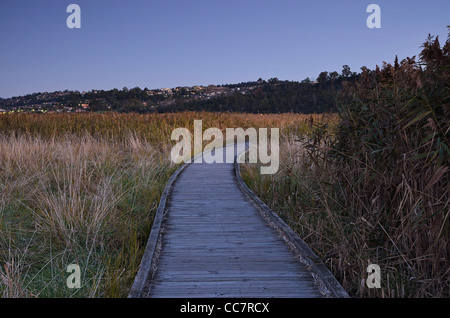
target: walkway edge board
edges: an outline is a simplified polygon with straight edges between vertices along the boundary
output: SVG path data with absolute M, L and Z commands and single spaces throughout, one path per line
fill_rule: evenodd
M 146 282 L 147 282 L 152 271 L 153 262 L 155 261 L 155 256 L 159 239 L 161 232 L 161 228 L 164 215 L 166 208 L 167 199 L 172 188 L 173 184 L 180 174 L 190 163 L 185 163 L 173 173 L 165 187 L 160 199 L 160 201 L 157 209 L 149 238 L 140 264 L 139 269 L 129 293 L 128 298 L 140 298 L 144 289 Z

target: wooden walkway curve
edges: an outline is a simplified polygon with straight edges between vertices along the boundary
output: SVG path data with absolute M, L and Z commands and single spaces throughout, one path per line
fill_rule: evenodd
M 175 298 L 210 298 L 215 297 L 238 298 L 279 298 L 348 297 L 337 281 L 302 240 L 246 187 L 241 178 L 238 164 L 229 163 L 219 164 L 194 163 L 183 165 L 171 178 L 161 199 L 150 237 L 139 271 L 128 297 Z

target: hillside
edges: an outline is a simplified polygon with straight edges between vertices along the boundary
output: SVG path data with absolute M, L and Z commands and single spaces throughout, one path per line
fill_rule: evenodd
M 322 72 L 315 82 L 308 78 L 300 82 L 292 81 L 283 81 L 273 78 L 266 80 L 260 79 L 256 81 L 232 84 L 186 87 L 167 88 L 151 90 L 147 88 L 142 89 L 138 87 L 130 89 L 125 87 L 121 90 L 116 89 L 108 90 L 92 90 L 88 92 L 70 91 L 43 92 L 5 99 L 0 99 L 0 112 L 90 112 L 107 111 L 149 113 L 153 112 L 202 111 L 209 111 L 216 112 L 221 111 L 251 113 L 283 113 L 287 112 L 304 113 L 313 113 L 332 112 L 336 111 L 336 104 L 335 99 L 344 81 L 354 82 L 361 75 L 351 72 L 349 66 L 344 66 L 341 74 L 334 72 Z

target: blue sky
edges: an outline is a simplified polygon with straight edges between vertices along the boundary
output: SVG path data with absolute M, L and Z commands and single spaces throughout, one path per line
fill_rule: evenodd
M 340 71 L 345 63 L 358 72 L 363 65 L 372 69 L 384 61 L 392 62 L 397 54 L 400 59 L 418 54 L 428 34 L 439 35 L 442 43 L 446 40 L 450 21 L 450 0 L 411 1 L 399 0 L 329 0 L 313 1 L 291 0 L 229 0 L 225 1 L 209 0 L 130 0 L 126 1 L 112 0 L 1 0 L 0 5 L 0 97 L 9 97 L 44 91 L 107 89 L 129 87 L 154 88 L 233 83 L 276 77 L 282 80 L 300 81 L 308 77 L 316 79 L 321 71 Z M 382 29 L 368 29 L 366 8 L 371 2 L 381 6 Z M 81 7 L 81 29 L 68 29 L 66 8 L 73 2 Z

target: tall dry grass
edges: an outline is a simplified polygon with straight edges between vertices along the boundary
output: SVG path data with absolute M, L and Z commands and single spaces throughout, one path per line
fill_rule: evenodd
M 174 128 L 186 127 L 193 133 L 194 120 L 203 120 L 203 129 L 214 127 L 224 131 L 226 128 L 277 127 L 286 131 L 303 129 L 302 123 L 313 118 L 319 118 L 326 115 L 276 114 L 266 115 L 231 113 L 190 112 L 155 114 L 121 114 L 112 112 L 101 114 L 97 113 L 67 114 L 28 114 L 0 115 L 0 132 L 9 135 L 19 134 L 36 135 L 46 138 L 54 138 L 66 135 L 82 137 L 86 135 L 102 138 L 107 140 L 120 141 L 127 139 L 132 135 L 155 146 L 169 147 L 171 143 L 170 137 Z
M 3 267 L 0 271 L 0 290 L 4 297 L 49 296 L 65 297 L 78 296 L 93 296 L 116 297 L 126 295 L 128 286 L 136 273 L 151 225 L 152 217 L 164 185 L 174 168 L 163 154 L 144 141 L 132 136 L 117 142 L 87 135 L 81 137 L 66 135 L 60 138 L 49 139 L 37 136 L 16 134 L 12 136 L 0 135 L 0 246 L 0 262 Z M 83 286 L 79 291 L 67 289 L 65 281 L 67 266 L 73 263 L 83 267 Z
M 450 234 L 449 230 L 450 194 L 449 166 L 450 96 L 450 39 L 442 48 L 437 38 L 430 37 L 424 44 L 419 63 L 409 57 L 399 63 L 397 59 L 393 65 L 387 63 L 373 72 L 365 70 L 360 81 L 354 85 L 348 84 L 341 97 L 340 123 L 335 130 L 319 122 L 311 135 L 286 138 L 281 147 L 281 169 L 278 175 L 262 177 L 255 173 L 256 168 L 245 167 L 245 177 L 250 186 L 289 222 L 321 257 L 351 295 L 361 297 L 449 297 L 450 276 L 449 253 Z M 382 289 L 369 289 L 364 282 L 367 277 L 366 269 L 369 264 L 377 264 L 381 267 Z
M 0 295 L 4 297 L 122 297 L 126 296 L 135 276 L 146 244 L 160 196 L 168 179 L 176 167 L 170 163 L 170 151 L 175 142 L 170 140 L 173 129 L 183 127 L 193 130 L 194 120 L 203 120 L 203 129 L 214 127 L 220 128 L 277 127 L 284 133 L 302 134 L 309 130 L 311 121 L 326 115 L 314 115 L 306 116 L 290 114 L 268 115 L 190 113 L 141 115 L 135 114 L 17 114 L 0 116 Z M 78 264 L 82 271 L 82 288 L 73 290 L 66 288 L 66 267 L 71 264 Z

